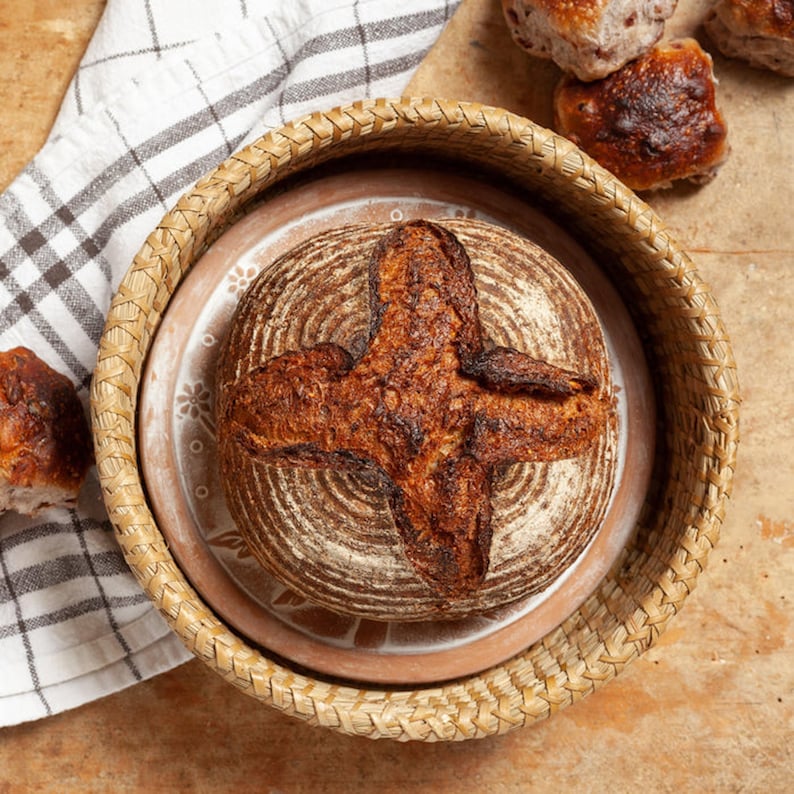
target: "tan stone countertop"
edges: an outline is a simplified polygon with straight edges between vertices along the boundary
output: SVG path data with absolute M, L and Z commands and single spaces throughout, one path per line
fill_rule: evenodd
M 402 744 L 355 739 L 308 726 L 246 698 L 197 660 L 125 691 L 45 720 L 0 730 L 0 791 L 132 791 L 395 792 L 634 791 L 779 792 L 791 790 L 794 771 L 794 442 L 794 217 L 794 82 L 726 60 L 714 52 L 700 26 L 708 0 L 681 0 L 666 34 L 696 36 L 714 55 L 720 103 L 729 127 L 732 155 L 716 179 L 702 188 L 682 187 L 646 197 L 693 259 L 715 295 L 733 344 L 743 393 L 738 469 L 721 539 L 698 586 L 660 641 L 605 687 L 548 720 L 500 737 L 457 744 Z M 41 1 L 3 0 L 0 15 L 0 186 L 5 187 L 43 143 L 64 91 L 104 7 L 102 0 Z M 440 40 L 420 68 L 408 93 L 451 97 L 505 107 L 547 126 L 551 123 L 550 91 L 559 74 L 554 66 L 527 58 L 510 40 L 497 0 L 465 0 Z

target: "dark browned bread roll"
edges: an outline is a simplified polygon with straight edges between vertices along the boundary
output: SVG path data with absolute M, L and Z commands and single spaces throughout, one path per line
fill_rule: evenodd
M 711 56 L 692 38 L 657 45 L 652 51 L 601 80 L 585 83 L 571 76 L 563 77 L 554 93 L 555 129 L 579 146 L 634 190 L 648 190 L 669 187 L 678 179 L 704 183 L 713 177 L 728 154 L 726 124 L 717 106 Z
M 45 507 L 74 505 L 92 459 L 91 439 L 85 414 L 73 384 L 63 375 L 55 371 L 28 349 L 19 347 L 0 353 L 0 510 L 13 510 L 25 514 L 33 514 Z

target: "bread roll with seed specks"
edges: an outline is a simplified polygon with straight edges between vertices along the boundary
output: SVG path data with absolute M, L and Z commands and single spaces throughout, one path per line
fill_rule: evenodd
M 615 71 L 629 61 L 647 52 L 663 36 L 665 21 L 673 14 L 678 0 L 659 0 L 652 2 L 639 0 L 502 0 L 503 11 L 514 41 L 531 55 L 552 60 L 562 69 L 585 81 L 601 78 Z
M 710 11 L 704 23 L 708 34 L 722 53 L 728 57 L 741 59 L 756 67 L 770 70 L 785 76 L 794 76 L 794 2 L 790 0 L 719 0 Z

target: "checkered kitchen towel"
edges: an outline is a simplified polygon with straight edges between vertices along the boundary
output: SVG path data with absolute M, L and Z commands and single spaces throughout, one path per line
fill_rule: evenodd
M 111 0 L 71 85 L 46 146 L 0 198 L 0 351 L 23 343 L 75 381 L 85 401 L 98 343 L 112 293 L 148 232 L 198 178 L 247 142 L 291 118 L 365 97 L 399 95 L 458 3 L 447 0 L 291 0 Z M 8 512 L 0 516 L 0 725 L 16 724 L 71 708 L 176 666 L 189 656 L 134 581 L 118 550 L 92 473 L 76 510 L 51 510 L 32 520 Z

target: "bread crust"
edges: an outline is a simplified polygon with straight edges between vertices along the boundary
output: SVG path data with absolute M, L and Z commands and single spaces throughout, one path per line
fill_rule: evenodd
M 649 190 L 669 187 L 676 180 L 709 181 L 728 155 L 726 123 L 716 104 L 716 91 L 711 57 L 691 38 L 658 45 L 649 53 L 600 81 L 585 83 L 571 76 L 562 77 L 554 92 L 554 123 L 556 130 L 570 139 L 634 190 Z
M 91 438 L 85 413 L 74 386 L 68 378 L 52 369 L 31 351 L 22 346 L 0 353 L 0 495 L 0 507 L 28 514 L 34 514 L 45 507 L 57 505 L 73 505 L 93 458 Z
M 638 0 L 582 0 L 578 3 L 567 0 L 502 0 L 503 12 L 514 41 L 532 56 L 553 60 L 562 70 L 572 73 L 584 81 L 599 79 L 615 71 L 629 61 L 647 52 L 663 35 L 665 22 L 675 11 L 677 0 L 658 0 L 654 2 L 642 2 Z
M 785 76 L 794 76 L 794 2 L 790 0 L 719 0 L 708 13 L 704 25 L 710 37 L 725 56 L 743 60 L 755 67 L 769 70 Z
M 485 346 L 471 266 L 465 249 L 449 231 L 436 224 L 420 221 L 398 225 L 377 242 L 369 264 L 369 328 L 366 340 L 353 351 L 329 342 L 283 353 L 253 369 L 237 371 L 236 359 L 247 351 L 237 349 L 254 329 L 232 339 L 223 356 L 218 380 L 217 427 L 222 479 L 231 486 L 230 508 L 246 538 L 246 506 L 239 507 L 240 452 L 273 466 L 352 470 L 373 481 L 386 496 L 406 556 L 442 604 L 472 596 L 488 571 L 491 540 L 491 493 L 498 470 L 517 461 L 550 461 L 576 456 L 593 444 L 613 418 L 612 391 L 592 375 L 557 367 L 505 346 Z M 251 309 L 243 298 L 242 316 Z

